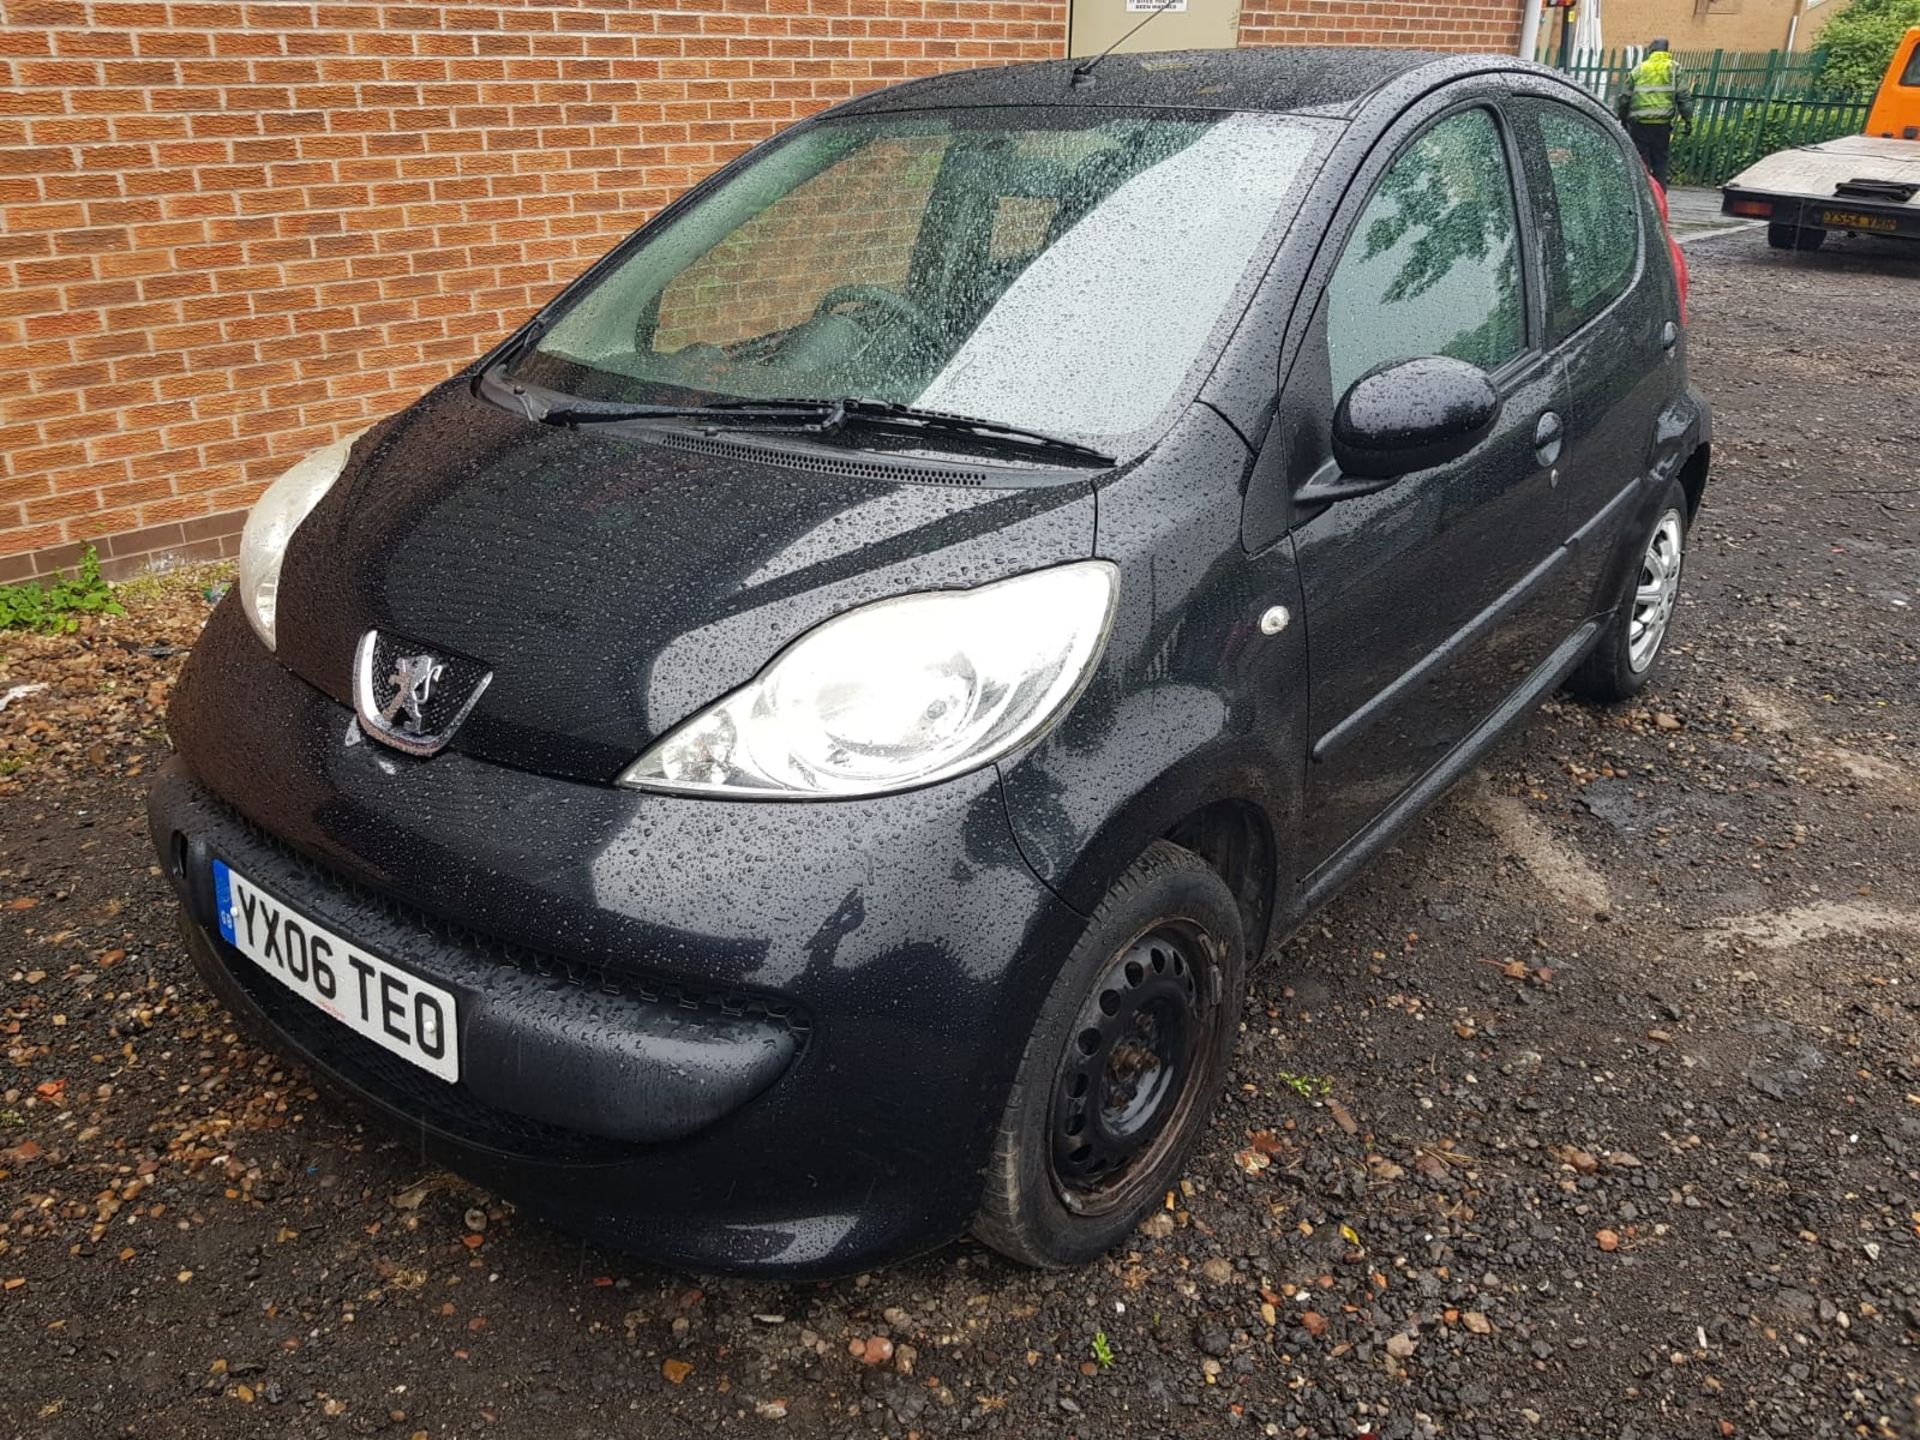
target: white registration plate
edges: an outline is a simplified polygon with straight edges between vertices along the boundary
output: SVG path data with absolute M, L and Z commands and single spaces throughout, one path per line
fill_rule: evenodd
M 459 1079 L 457 1004 L 452 994 L 356 946 L 325 927 L 289 909 L 218 859 L 213 864 L 220 931 L 228 943 L 295 993 L 363 1037 L 450 1083 Z

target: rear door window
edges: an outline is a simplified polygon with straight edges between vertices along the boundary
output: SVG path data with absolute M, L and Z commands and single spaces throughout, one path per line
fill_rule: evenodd
M 1327 337 L 1334 396 L 1340 395 L 1365 372 L 1395 360 L 1444 354 L 1495 371 L 1526 349 L 1526 311 L 1513 181 L 1499 127 L 1489 111 L 1471 108 L 1440 121 L 1411 144 L 1384 175 L 1350 237 L 1328 288 Z
M 1544 100 L 1525 100 L 1516 106 L 1533 127 L 1545 164 L 1534 182 L 1542 191 L 1539 232 L 1549 293 L 1550 329 L 1556 341 L 1585 324 L 1629 288 L 1639 267 L 1642 232 L 1639 182 L 1616 136 L 1599 122 L 1566 105 Z

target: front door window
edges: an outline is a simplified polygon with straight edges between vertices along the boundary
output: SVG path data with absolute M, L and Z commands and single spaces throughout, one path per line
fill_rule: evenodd
M 1382 363 L 1439 354 L 1468 361 L 1492 372 L 1525 349 L 1525 301 L 1512 180 L 1499 130 L 1487 110 L 1473 109 L 1453 115 L 1426 132 L 1392 163 L 1353 232 L 1329 288 L 1328 347 L 1334 395 L 1341 395 L 1359 377 Z

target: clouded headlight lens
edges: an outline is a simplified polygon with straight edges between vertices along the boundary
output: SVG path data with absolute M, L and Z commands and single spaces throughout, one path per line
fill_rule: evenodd
M 776 798 L 824 798 L 878 794 L 933 783 L 984 765 L 1037 736 L 1063 712 L 1082 688 L 1105 642 L 1117 593 L 1117 568 L 1108 562 L 1088 560 L 968 590 L 920 593 L 870 604 L 831 619 L 795 641 L 753 681 L 687 721 L 622 773 L 621 785 L 671 792 Z
M 342 474 L 352 446 L 366 431 L 362 429 L 306 456 L 272 483 L 256 503 L 245 522 L 238 558 L 236 582 L 247 618 L 270 651 L 275 648 L 276 595 L 282 563 L 292 535 Z

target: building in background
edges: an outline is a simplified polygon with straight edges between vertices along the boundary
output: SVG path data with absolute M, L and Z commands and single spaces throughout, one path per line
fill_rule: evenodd
M 110 576 L 162 559 L 231 555 L 246 506 L 277 473 L 306 452 L 401 406 L 469 361 L 679 191 L 746 147 L 836 100 L 920 74 L 1086 52 L 1141 21 L 1155 0 L 431 0 L 0 0 L 0 583 L 50 573 L 97 544 Z M 1517 4 L 1448 0 L 1177 0 L 1127 48 L 1325 43 L 1513 51 L 1521 28 Z
M 1644 45 L 1655 36 L 1667 37 L 1675 53 L 1720 50 L 1751 53 L 1775 50 L 1807 52 L 1814 48 L 1825 22 L 1845 4 L 1845 0 L 1604 0 L 1606 46 L 1613 48 Z M 1542 54 L 1557 54 L 1558 22 L 1542 28 Z M 1563 21 L 1567 12 L 1559 9 L 1558 15 Z

